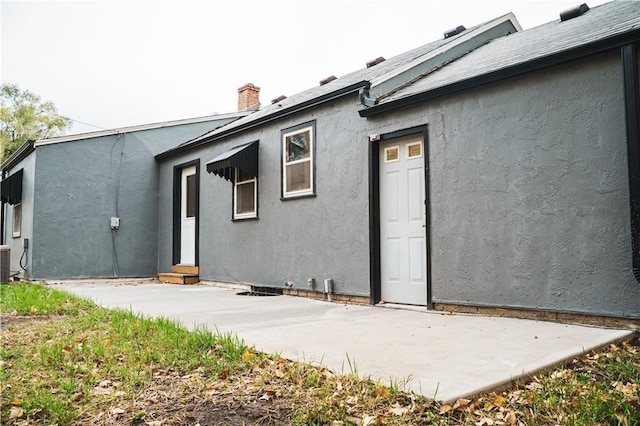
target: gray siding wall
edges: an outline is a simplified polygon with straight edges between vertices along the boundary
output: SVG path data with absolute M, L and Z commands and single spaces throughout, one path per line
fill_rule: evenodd
M 32 254 L 33 250 L 32 244 L 33 228 L 34 183 L 34 174 L 36 153 L 33 152 L 13 168 L 9 171 L 11 175 L 23 168 L 21 215 L 21 232 L 19 237 L 13 237 L 13 218 L 14 214 L 13 205 L 5 204 L 5 244 L 9 246 L 11 251 L 11 257 L 10 268 L 11 274 L 17 273 L 21 271 L 20 260 L 24 253 L 22 264 L 26 266 L 26 270 L 19 276 L 28 279 L 31 277 Z M 24 238 L 29 239 L 29 249 L 25 254 L 24 250 Z
M 370 121 L 370 129 L 380 133 L 428 123 L 430 142 L 432 282 L 434 301 L 532 308 L 640 318 L 640 285 L 632 275 L 628 183 L 622 71 L 618 52 L 613 52 L 468 92 Z
M 340 101 L 266 125 L 160 163 L 159 244 L 160 268 L 164 271 L 170 271 L 172 256 L 172 210 L 173 166 L 199 158 L 201 162 L 200 189 L 200 275 L 202 279 L 232 282 L 245 282 L 279 287 L 288 281 L 293 281 L 295 288 L 307 288 L 307 278 L 316 278 L 318 290 L 324 278 L 333 278 L 336 293 L 369 296 L 368 147 L 360 129 L 364 122 L 357 114 L 358 98 L 354 95 Z M 259 173 L 258 186 L 259 220 L 232 221 L 232 183 L 207 172 L 205 163 L 232 147 L 259 139 Z M 316 197 L 284 201 L 280 201 L 281 173 L 281 130 L 316 119 Z
M 33 277 L 37 278 L 128 277 L 157 275 L 157 166 L 153 155 L 217 127 L 210 122 L 205 122 L 122 134 L 42 146 L 37 146 L 33 253 L 34 251 Z M 112 233 L 109 222 L 112 215 L 121 217 L 120 229 Z

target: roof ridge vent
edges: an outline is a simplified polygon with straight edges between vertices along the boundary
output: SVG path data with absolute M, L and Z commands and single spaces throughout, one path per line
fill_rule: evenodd
M 279 102 L 287 98 L 286 97 L 285 95 L 281 95 L 271 100 L 271 103 L 274 104 Z
M 590 10 L 589 6 L 585 3 L 570 9 L 568 9 L 560 13 L 560 18 L 561 22 L 563 22 L 580 16 Z
M 446 39 L 452 37 L 461 33 L 466 30 L 466 26 L 460 25 L 456 27 L 451 29 L 444 32 L 444 39 Z
M 332 81 L 337 79 L 338 78 L 333 75 L 330 76 L 320 81 L 320 86 L 324 85 Z
M 366 63 L 366 67 L 369 68 L 374 66 L 380 63 L 385 61 L 385 58 L 381 56 L 369 61 Z

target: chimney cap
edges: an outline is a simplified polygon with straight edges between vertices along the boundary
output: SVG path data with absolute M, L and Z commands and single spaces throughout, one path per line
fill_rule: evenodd
M 374 66 L 380 63 L 385 61 L 385 58 L 381 56 L 369 61 L 366 63 L 366 67 L 369 68 Z
M 240 92 L 249 89 L 258 90 L 259 92 L 260 88 L 252 83 L 247 83 L 238 88 L 238 92 Z

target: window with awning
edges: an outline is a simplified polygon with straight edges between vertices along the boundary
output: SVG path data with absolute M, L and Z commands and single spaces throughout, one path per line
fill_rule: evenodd
M 223 153 L 206 163 L 206 168 L 208 172 L 219 176 L 227 180 L 234 181 L 234 169 L 240 169 L 246 176 L 257 177 L 258 165 L 258 141 L 253 142 L 237 146 Z
M 1 201 L 12 205 L 21 203 L 22 199 L 22 189 L 23 173 L 23 169 L 20 170 L 11 175 L 7 178 L 3 179 L 0 185 L 1 197 Z
M 232 182 L 233 184 L 233 220 L 257 218 L 257 200 L 258 152 L 258 141 L 237 146 L 217 156 L 206 164 L 207 171 Z

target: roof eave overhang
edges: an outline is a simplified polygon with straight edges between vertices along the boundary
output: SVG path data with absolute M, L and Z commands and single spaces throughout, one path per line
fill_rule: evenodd
M 36 141 L 36 147 L 41 146 L 69 142 L 115 135 L 125 133 L 130 133 L 178 126 L 192 124 L 207 122 L 213 122 L 227 119 L 240 118 L 250 114 L 250 112 L 242 112 L 221 114 L 185 119 L 145 124 L 125 127 L 101 130 L 101 131 L 59 136 L 46 139 L 41 139 Z
M 35 140 L 28 140 L 20 146 L 1 166 L 2 173 L 14 167 L 20 162 L 31 154 L 35 149 Z
M 574 48 L 538 58 L 524 63 L 518 64 L 435 88 L 360 110 L 359 115 L 365 118 L 394 111 L 437 98 L 461 92 L 518 76 L 596 54 L 628 44 L 640 41 L 640 28 L 633 30 Z
M 370 81 L 363 80 L 329 93 L 295 105 L 275 111 L 272 113 L 248 122 L 242 125 L 225 130 L 222 128 L 220 132 L 205 138 L 195 141 L 190 144 L 180 146 L 155 155 L 156 160 L 162 160 L 191 150 L 218 140 L 259 126 L 267 123 L 320 105 L 337 99 L 350 94 L 359 92 L 360 88 L 370 88 Z

